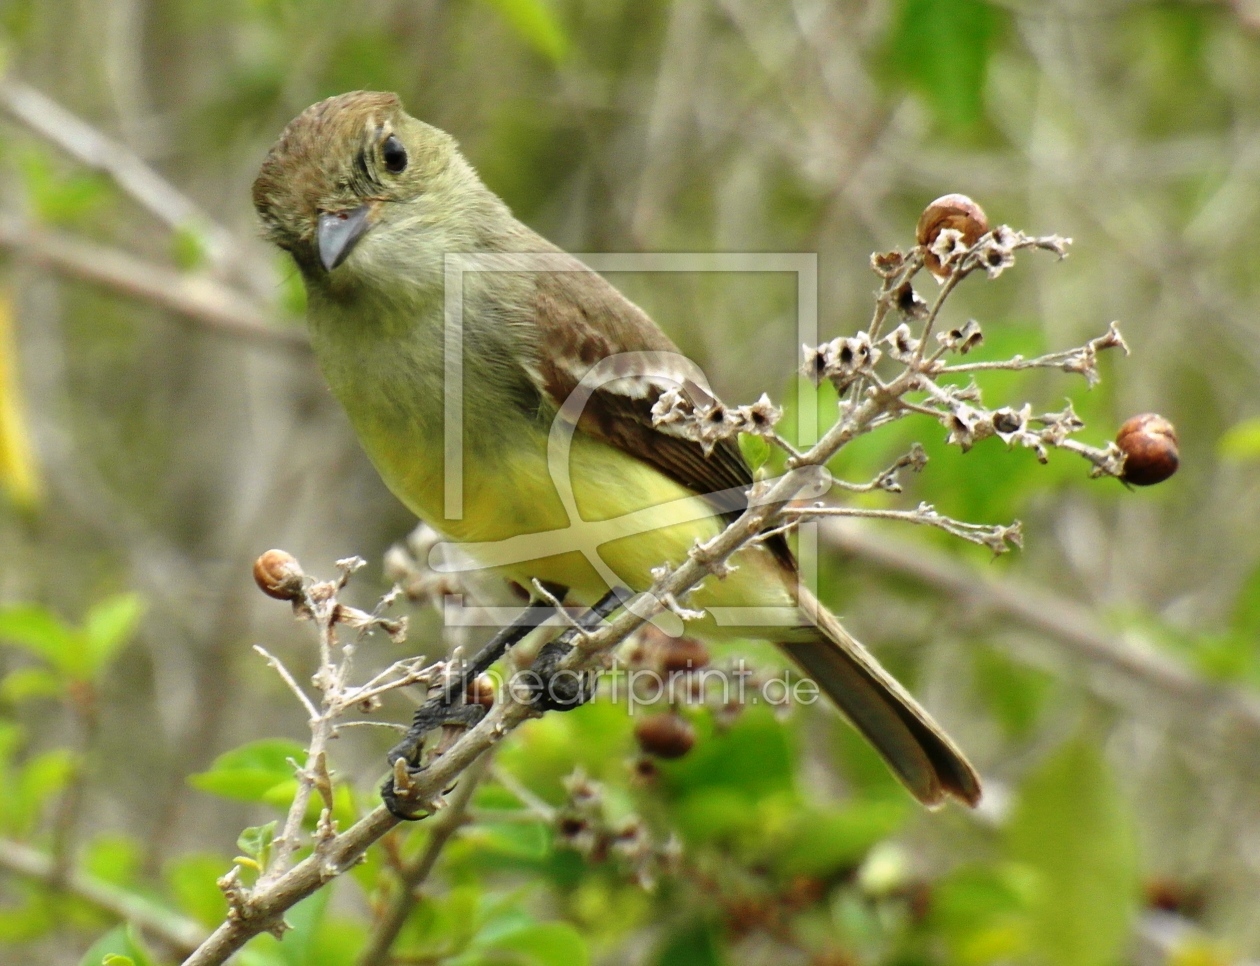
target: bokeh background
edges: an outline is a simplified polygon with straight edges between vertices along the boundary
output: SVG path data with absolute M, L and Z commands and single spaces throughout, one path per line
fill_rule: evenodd
M 480 822 L 455 843 L 399 950 L 406 962 L 722 964 L 1230 964 L 1260 956 L 1260 488 L 1260 343 L 1256 227 L 1260 214 L 1260 8 L 1253 3 L 1126 0 L 784 0 L 3 0 L 0 4 L 0 849 L 0 961 L 98 964 L 114 916 L 20 865 L 24 848 L 211 927 L 223 913 L 212 881 L 230 865 L 239 831 L 279 814 L 259 790 L 190 778 L 247 741 L 304 738 L 303 711 L 249 645 L 262 642 L 303 675 L 314 665 L 313 637 L 251 585 L 250 561 L 269 546 L 285 547 L 321 576 L 351 553 L 370 561 L 348 593 L 366 607 L 388 588 L 381 557 L 414 523 L 377 480 L 302 344 L 300 286 L 290 266 L 258 238 L 248 187 L 269 145 L 290 118 L 318 98 L 358 87 L 398 91 L 413 114 L 452 132 L 487 182 L 529 224 L 570 251 L 817 252 L 821 338 L 854 332 L 871 314 L 870 252 L 910 246 L 922 206 L 947 191 L 971 194 L 997 223 L 1075 238 L 1068 260 L 1029 256 L 995 282 L 970 279 L 949 302 L 949 318 L 983 323 L 986 359 L 1072 346 L 1119 322 L 1133 355 L 1106 359 L 1097 389 L 1063 373 L 1006 374 L 982 381 L 988 402 L 1058 409 L 1069 396 L 1099 445 L 1131 414 L 1158 410 L 1179 427 L 1183 468 L 1168 484 L 1142 492 L 1088 478 L 1083 462 L 1055 453 L 1048 467 L 991 439 L 965 455 L 943 447 L 938 425 L 908 421 L 843 452 L 835 468 L 860 481 L 920 439 L 933 460 L 901 497 L 870 498 L 873 506 L 914 506 L 920 499 L 974 522 L 1025 521 L 1026 550 L 1001 558 L 890 524 L 823 531 L 823 594 L 967 747 L 989 783 L 979 813 L 915 811 L 848 731 L 818 709 L 727 718 L 696 710 L 697 748 L 646 785 L 632 776 L 633 740 L 625 710 L 605 705 L 529 725 L 501 753 L 498 764 L 555 805 L 575 765 L 604 782 L 617 813 L 640 815 L 659 842 L 678 834 L 684 871 L 644 892 L 619 860 L 586 861 L 540 824 Z M 795 282 L 767 276 L 617 276 L 731 400 L 796 398 Z M 370 924 L 370 882 L 362 877 L 298 917 L 298 939 L 251 946 L 255 963 L 353 963 Z M 338 744 L 333 765 L 369 806 L 390 736 L 360 728 Z M 414 612 L 411 649 L 437 651 L 440 629 L 423 609 Z M 555 941 L 501 943 L 506 915 Z M 382 666 L 404 653 L 380 640 L 359 660 Z M 765 649 L 722 651 L 768 662 Z M 153 961 L 177 961 L 158 940 Z

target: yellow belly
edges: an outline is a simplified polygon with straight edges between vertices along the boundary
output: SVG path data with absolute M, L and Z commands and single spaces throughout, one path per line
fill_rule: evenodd
M 393 458 L 368 448 L 388 485 L 410 509 L 466 552 L 481 568 L 492 569 L 528 588 L 534 579 L 567 587 L 575 601 L 591 605 L 617 583 L 639 592 L 651 586 L 653 567 L 682 563 L 695 543 L 718 534 L 723 523 L 699 497 L 648 465 L 580 432 L 573 438 L 567 481 L 562 468 L 549 466 L 545 436 L 532 428 L 498 459 L 464 458 L 463 514 L 458 520 L 445 517 L 441 462 L 413 461 L 395 450 Z M 756 545 L 742 551 L 733 559 L 734 571 L 724 579 L 710 578 L 685 602 L 693 608 L 753 607 L 794 609 L 789 576 L 770 552 Z M 724 633 L 710 618 L 689 630 L 703 634 Z M 772 629 L 744 629 L 738 632 L 774 638 Z

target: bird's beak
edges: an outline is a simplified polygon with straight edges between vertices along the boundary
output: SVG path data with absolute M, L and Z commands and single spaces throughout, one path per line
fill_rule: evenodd
M 320 213 L 318 220 L 317 238 L 320 260 L 326 271 L 330 272 L 341 264 L 349 255 L 357 243 L 366 233 L 371 226 L 371 206 L 363 205 L 350 210 Z

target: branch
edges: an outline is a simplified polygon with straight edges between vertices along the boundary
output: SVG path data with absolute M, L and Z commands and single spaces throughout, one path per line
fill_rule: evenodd
M 245 337 L 264 345 L 297 350 L 307 349 L 309 343 L 303 329 L 285 328 L 270 323 L 266 311 L 228 286 L 207 277 L 181 273 L 143 260 L 118 249 L 79 239 L 64 233 L 27 224 L 13 216 L 0 214 L 0 245 L 31 261 L 74 277 L 113 289 L 131 297 L 154 303 L 218 333 Z
M 52 857 L 20 843 L 0 838 L 0 868 L 43 882 L 50 888 L 68 893 L 123 921 L 133 923 L 164 942 L 181 955 L 186 955 L 204 941 L 206 933 L 201 925 L 127 890 L 72 868 L 59 873 Z
M 921 503 L 913 510 L 883 509 L 818 505 L 814 506 L 793 506 L 784 511 L 793 519 L 831 517 L 857 517 L 900 521 L 937 528 L 969 542 L 988 547 L 996 556 L 1007 552 L 1013 547 L 1022 547 L 1022 532 L 1019 520 L 1009 525 L 991 525 L 970 523 L 942 515 L 931 504 Z
M 244 279 L 257 278 L 257 268 L 239 256 L 240 244 L 230 231 L 218 224 L 200 207 L 127 147 L 111 139 L 35 88 L 10 76 L 0 81 L 0 106 L 15 119 L 72 155 L 88 167 L 105 173 L 127 194 L 159 220 L 174 230 L 195 229 L 204 242 L 209 259 L 218 268 L 234 267 Z

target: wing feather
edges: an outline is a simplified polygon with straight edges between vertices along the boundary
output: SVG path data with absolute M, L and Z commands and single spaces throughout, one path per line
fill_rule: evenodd
M 621 353 L 650 353 L 681 358 L 677 347 L 638 306 L 627 299 L 609 282 L 574 258 L 571 270 L 537 273 L 535 312 L 540 338 L 538 354 L 530 373 L 543 397 L 559 410 L 594 366 Z M 602 383 L 586 398 L 578 424 L 580 430 L 638 458 L 694 492 L 704 496 L 735 490 L 739 495 L 715 501 L 715 507 L 727 517 L 737 516 L 747 504 L 741 495 L 754 481 L 735 439 L 720 439 L 707 454 L 699 441 L 686 437 L 671 427 L 653 425 L 652 408 L 665 390 L 679 387 L 697 405 L 713 404 L 717 397 L 691 366 L 670 377 L 655 373 L 651 376 L 629 375 Z M 793 570 L 796 565 L 782 535 L 766 542 L 775 555 Z

